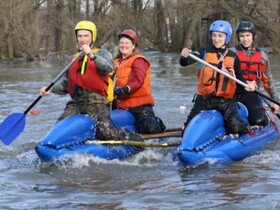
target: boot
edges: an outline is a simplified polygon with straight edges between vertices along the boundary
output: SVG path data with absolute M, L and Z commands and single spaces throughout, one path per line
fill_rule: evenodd
M 140 141 L 144 141 L 139 134 L 138 134 L 134 132 L 129 130 L 130 129 L 125 128 L 123 129 L 122 129 L 124 134 L 124 138 L 127 140 Z

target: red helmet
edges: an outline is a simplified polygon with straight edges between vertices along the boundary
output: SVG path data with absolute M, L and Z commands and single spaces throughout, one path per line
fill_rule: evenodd
M 138 45 L 138 37 L 136 33 L 136 32 L 131 29 L 128 29 L 124 30 L 120 33 L 118 37 L 119 39 L 123 36 L 126 36 L 133 40 L 135 45 Z

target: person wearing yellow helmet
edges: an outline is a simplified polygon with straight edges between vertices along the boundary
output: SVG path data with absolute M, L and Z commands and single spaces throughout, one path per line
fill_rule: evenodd
M 95 48 L 93 46 L 97 36 L 97 32 L 95 24 L 90 21 L 79 21 L 75 27 L 75 34 L 78 47 L 78 52 L 73 55 L 71 61 L 81 52 L 83 52 L 83 56 L 79 59 L 70 67 L 63 77 L 61 81 L 54 85 L 50 91 L 46 91 L 46 87 L 42 87 L 40 90 L 40 95 L 43 96 L 48 95 L 51 91 L 58 94 L 68 94 L 71 96 L 71 100 L 67 103 L 64 111 L 57 121 L 59 121 L 71 115 L 78 114 L 88 114 L 93 118 L 96 123 L 96 138 L 101 140 L 120 139 L 128 138 L 127 137 L 130 133 L 116 128 L 110 118 L 109 111 L 107 104 L 107 95 L 109 75 L 113 70 L 113 60 L 111 55 L 107 50 Z M 135 134 L 133 138 L 137 140 L 141 140 L 140 136 Z
M 77 23 L 75 27 L 75 31 L 76 37 L 77 39 L 77 34 L 78 30 L 87 30 L 91 32 L 92 36 L 92 43 L 94 43 L 96 41 L 97 33 L 96 25 L 93 22 L 89 21 L 81 21 Z

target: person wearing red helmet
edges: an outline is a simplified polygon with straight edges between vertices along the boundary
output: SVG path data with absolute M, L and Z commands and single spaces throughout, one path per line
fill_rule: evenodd
M 268 57 L 265 52 L 258 48 L 254 46 L 254 41 L 256 33 L 256 29 L 254 24 L 249 21 L 241 21 L 238 25 L 236 29 L 236 33 L 238 41 L 238 45 L 231 49 L 236 53 L 240 61 L 240 66 L 244 79 L 255 83 L 259 88 L 261 81 L 265 90 L 275 101 L 280 102 L 279 96 L 275 87 L 272 74 L 271 69 L 270 63 Z M 235 98 L 246 106 L 248 110 L 249 115 L 249 123 L 252 125 L 264 126 L 268 124 L 268 119 L 264 109 L 263 108 L 262 98 L 255 92 L 247 92 L 240 88 L 237 88 Z M 279 106 L 277 104 L 273 104 L 272 107 L 274 114 L 278 114 L 279 110 Z
M 152 95 L 151 84 L 151 70 L 150 63 L 146 57 L 141 54 L 138 47 L 139 41 L 137 34 L 133 29 L 125 29 L 118 35 L 119 43 L 119 53 L 114 61 L 115 69 L 115 88 L 114 92 L 115 98 L 115 106 L 120 109 L 125 109 L 131 112 L 135 116 L 136 120 L 135 126 L 138 133 L 153 134 L 162 132 L 165 130 L 165 126 L 160 118 L 156 117 L 153 108 L 155 103 Z
M 194 105 L 189 114 L 185 123 L 185 128 L 194 117 L 202 111 L 205 110 L 214 109 L 220 111 L 223 115 L 226 129 L 228 134 L 241 134 L 250 132 L 250 128 L 249 124 L 239 117 L 236 107 L 237 107 L 237 103 L 233 98 L 235 93 L 236 87 L 235 81 L 229 79 L 218 73 L 206 65 L 201 65 L 198 74 L 198 87 L 194 99 Z M 239 62 L 234 52 L 230 51 L 228 46 L 230 42 L 232 34 L 232 28 L 229 22 L 222 20 L 217 20 L 212 23 L 209 29 L 209 34 L 211 38 L 212 42 L 210 46 L 200 48 L 194 51 L 184 47 L 181 52 L 180 63 L 181 66 L 187 66 L 197 62 L 188 55 L 191 53 L 200 58 L 233 76 L 235 76 L 239 79 L 245 82 L 239 68 Z M 252 91 L 256 90 L 254 84 L 249 83 L 245 90 Z
M 78 59 L 68 70 L 60 82 L 54 85 L 52 89 L 46 92 L 46 87 L 42 87 L 40 90 L 40 95 L 45 96 L 52 92 L 63 95 L 68 94 L 71 96 L 71 100 L 67 102 L 66 106 L 63 113 L 59 118 L 57 122 L 71 115 L 80 114 L 89 114 L 96 123 L 96 139 L 105 140 L 111 140 L 113 139 L 118 140 L 123 139 L 142 140 L 140 136 L 128 131 L 124 131 L 115 127 L 115 126 L 110 118 L 108 106 L 107 107 L 108 84 L 110 79 L 109 75 L 113 70 L 113 58 L 107 50 L 103 49 L 94 48 L 94 43 L 96 39 L 97 33 L 96 27 L 94 23 L 90 21 L 79 21 L 75 27 L 75 34 L 78 47 L 78 52 L 83 52 L 84 54 L 81 59 Z M 79 53 L 76 53 L 72 57 L 73 60 Z

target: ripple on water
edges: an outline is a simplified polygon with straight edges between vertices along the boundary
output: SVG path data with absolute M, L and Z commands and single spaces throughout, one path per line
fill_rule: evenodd
M 279 160 L 279 142 L 258 154 L 239 162 L 227 164 L 215 164 L 193 168 L 182 168 L 172 161 L 171 148 L 161 148 L 149 149 L 123 161 L 116 160 L 108 161 L 84 155 L 77 155 L 73 161 L 53 164 L 45 164 L 39 161 L 34 148 L 52 127 L 64 108 L 66 101 L 70 98 L 51 95 L 41 100 L 34 108 L 39 109 L 40 113 L 36 116 L 26 115 L 26 128 L 10 146 L 0 145 L 0 185 L 1 209 L 162 209 L 280 209 L 279 186 L 280 181 Z M 155 110 L 157 116 L 161 117 L 168 127 L 173 128 L 182 126 L 192 105 L 192 98 L 196 89 L 196 66 L 183 68 L 178 63 L 179 54 L 170 54 L 152 53 L 147 55 L 151 58 L 152 68 L 152 87 L 156 103 Z M 35 62 L 31 66 L 30 62 L 13 65 L 1 64 L 0 79 L 0 87 L 1 101 L 0 118 L 3 119 L 13 112 L 22 112 L 36 99 L 40 86 L 48 85 L 63 67 L 55 63 L 40 64 Z M 274 77 L 276 81 L 276 88 L 280 90 L 280 74 L 277 68 L 280 59 L 272 59 Z M 276 117 L 275 121 L 279 124 L 280 120 Z

